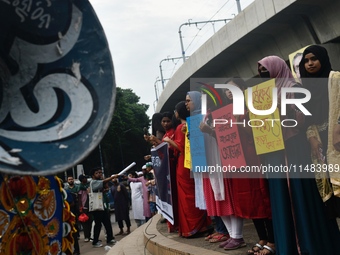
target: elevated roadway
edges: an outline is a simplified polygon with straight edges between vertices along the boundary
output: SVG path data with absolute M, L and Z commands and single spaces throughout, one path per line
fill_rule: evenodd
M 268 55 L 276 55 L 288 61 L 289 54 L 307 45 L 314 44 L 323 44 L 328 49 L 333 69 L 340 70 L 340 17 L 338 11 L 340 7 L 340 0 L 256 0 L 217 32 L 194 53 L 186 61 L 169 80 L 159 98 L 155 112 L 173 111 L 175 104 L 185 99 L 186 92 L 190 90 L 190 78 L 213 78 L 238 76 L 246 79 L 257 76 L 257 61 Z

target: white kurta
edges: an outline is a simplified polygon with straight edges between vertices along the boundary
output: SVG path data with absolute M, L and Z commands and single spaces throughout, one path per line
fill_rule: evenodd
M 141 220 L 145 220 L 145 218 L 143 215 L 143 198 L 142 183 L 140 182 L 131 182 L 130 185 L 131 191 L 131 195 L 132 205 L 133 215 L 134 219 Z

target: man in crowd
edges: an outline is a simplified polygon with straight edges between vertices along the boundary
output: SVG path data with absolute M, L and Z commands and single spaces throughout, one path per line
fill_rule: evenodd
M 78 194 L 79 190 L 79 185 L 75 183 L 74 184 L 74 180 L 73 176 L 69 176 L 67 177 L 67 181 L 68 185 L 64 188 L 70 191 L 72 193 Z
M 113 235 L 112 226 L 110 218 L 110 215 L 107 210 L 102 210 L 104 211 L 93 211 L 91 212 L 93 216 L 95 222 L 94 231 L 94 236 L 92 244 L 94 248 L 102 247 L 102 245 L 99 241 L 99 237 L 101 229 L 101 225 L 103 224 L 105 228 L 106 232 L 106 238 L 107 244 L 115 244 L 115 241 Z M 100 167 L 96 167 L 91 170 L 92 181 L 90 183 L 90 189 L 91 187 L 93 192 L 103 192 L 107 183 L 115 178 L 115 176 L 112 176 L 105 179 L 103 179 L 103 172 L 101 168 Z
M 75 215 L 76 222 L 75 226 L 77 230 L 76 237 L 77 238 L 79 238 L 80 237 L 79 232 L 79 223 L 78 218 L 80 213 L 79 212 L 79 203 L 78 196 L 79 188 L 80 188 L 79 184 L 74 183 L 74 179 L 72 175 L 71 175 L 67 177 L 67 181 L 68 185 L 65 185 L 65 190 L 68 192 L 69 196 L 72 196 L 73 205 L 71 208 L 72 213 Z

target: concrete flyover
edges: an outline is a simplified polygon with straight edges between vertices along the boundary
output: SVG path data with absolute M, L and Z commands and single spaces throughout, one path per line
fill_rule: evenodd
M 288 55 L 293 52 L 307 45 L 314 44 L 324 44 L 329 53 L 333 69 L 340 70 L 340 17 L 338 11 L 340 7 L 340 1 L 335 0 L 256 0 L 224 26 L 207 41 L 193 54 L 187 60 L 170 79 L 160 96 L 155 112 L 173 111 L 175 104 L 185 99 L 186 92 L 190 90 L 190 78 L 211 78 L 239 76 L 246 79 L 257 76 L 257 61 L 268 55 L 276 55 L 288 61 Z

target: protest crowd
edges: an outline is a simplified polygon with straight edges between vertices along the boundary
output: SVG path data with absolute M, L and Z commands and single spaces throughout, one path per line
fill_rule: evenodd
M 260 82 L 250 85 L 240 77 L 225 78 L 220 87 L 204 83 L 187 92 L 185 98 L 173 106 L 173 112 L 154 113 L 152 120 L 152 131 L 144 133 L 144 139 L 153 146 L 149 155 L 145 155 L 145 164 L 137 171 L 128 171 L 132 166 L 117 174 L 105 177 L 101 167 L 93 168 L 88 176 L 81 174 L 78 178 L 80 184 L 75 183 L 74 177 L 69 175 L 63 191 L 59 179 L 52 176 L 47 178 L 15 177 L 3 180 L 13 193 L 20 185 L 29 191 L 27 196 L 33 203 L 25 203 L 25 199 L 16 201 L 21 207 L 11 204 L 8 199 L 7 186 L 3 185 L 1 190 L 3 205 L 7 211 L 15 212 L 13 208 L 26 209 L 17 212 L 23 216 L 32 218 L 37 228 L 44 228 L 28 210 L 31 205 L 42 220 L 48 222 L 50 238 L 58 239 L 59 222 L 52 218 L 53 214 L 64 215 L 70 228 L 64 238 L 66 254 L 80 255 L 79 241 L 91 242 L 93 249 L 116 244 L 115 236 L 131 234 L 130 208 L 137 227 L 147 223 L 155 214 L 160 213 L 169 233 L 175 233 L 184 238 L 198 238 L 217 245 L 223 250 L 235 250 L 246 246 L 243 229 L 245 219 L 252 220 L 259 240 L 247 249 L 247 254 L 264 255 L 268 254 L 291 255 L 305 254 L 312 255 L 328 254 L 340 255 L 340 232 L 336 219 L 340 217 L 340 104 L 340 73 L 332 70 L 327 50 L 320 45 L 312 45 L 301 49 L 300 61 L 291 66 L 298 67 L 292 71 L 284 60 L 277 56 L 265 56 L 256 63 Z M 115 216 L 120 231 L 114 233 L 110 217 L 110 197 L 113 197 Z M 11 244 L 11 232 L 7 231 L 4 238 L 3 250 L 15 247 Z M 53 248 L 48 248 L 47 235 L 44 240 L 44 249 L 59 249 L 58 242 L 52 239 Z M 105 230 L 105 240 L 100 240 L 102 225 Z M 297 103 L 281 103 L 285 100 L 303 102 L 303 106 Z M 15 214 L 13 226 L 21 223 Z M 266 111 L 270 108 L 271 113 L 263 114 L 255 109 Z M 248 90 L 252 93 L 252 101 L 248 102 Z M 47 203 L 53 198 L 61 204 Z M 237 107 L 243 109 L 241 113 L 234 113 Z M 305 100 L 307 90 L 310 94 L 309 100 Z M 278 97 L 273 101 L 275 91 Z M 79 233 L 83 229 L 83 239 Z M 305 114 L 306 108 L 310 114 Z
M 241 90 L 245 95 L 249 89 L 248 82 L 238 77 L 224 80 L 226 87 L 214 88 L 213 84 L 204 84 L 204 88 L 188 91 L 185 98 L 174 106 L 174 112 L 155 113 L 152 120 L 152 134 L 145 134 L 144 139 L 152 144 L 151 155 L 147 156 L 153 164 L 152 178 L 149 170 L 143 169 L 142 177 L 129 177 L 129 181 L 142 183 L 144 194 L 149 193 L 147 202 L 143 197 L 144 213 L 146 222 L 155 212 L 150 201 L 156 201 L 156 207 L 166 220 L 169 232 L 174 232 L 185 238 L 203 238 L 225 250 L 233 250 L 247 246 L 243 236 L 243 219 L 252 219 L 258 236 L 258 242 L 248 249 L 247 254 L 340 254 L 340 248 L 337 243 L 340 238 L 340 233 L 336 220 L 340 215 L 339 181 L 338 176 L 340 160 L 340 101 L 339 72 L 332 70 L 327 50 L 320 45 L 312 45 L 301 49 L 298 70 L 291 70 L 284 60 L 276 56 L 267 56 L 256 62 L 261 82 L 252 86 L 253 100 L 251 108 L 245 99 L 243 114 L 234 114 L 233 107 L 239 105 L 232 99 L 244 98 L 232 93 Z M 262 92 L 276 87 L 278 97 L 276 110 L 265 116 L 258 113 L 254 114 L 252 108 L 266 110 L 272 106 L 272 95 Z M 312 114 L 305 115 L 302 108 L 295 104 L 281 104 L 281 98 L 303 100 L 305 96 L 302 89 L 310 91 L 311 97 L 303 106 Z M 266 171 L 243 172 L 237 171 L 248 166 L 255 166 Z M 266 118 L 278 120 L 280 124 L 264 125 Z M 149 200 L 150 193 L 156 193 L 156 199 Z M 217 120 L 228 120 L 223 124 L 215 125 Z M 202 111 L 203 107 L 202 102 L 206 103 L 206 112 Z M 151 191 L 150 186 L 155 187 L 155 191 Z M 210 172 L 202 169 L 215 169 Z

